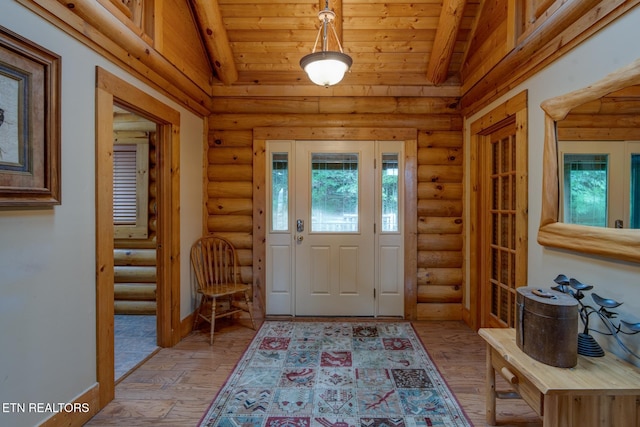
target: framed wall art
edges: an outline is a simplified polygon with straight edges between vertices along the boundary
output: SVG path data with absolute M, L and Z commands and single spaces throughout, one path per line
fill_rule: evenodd
M 0 208 L 15 207 L 45 207 L 61 204 L 60 177 L 60 67 L 61 57 L 0 26 Z

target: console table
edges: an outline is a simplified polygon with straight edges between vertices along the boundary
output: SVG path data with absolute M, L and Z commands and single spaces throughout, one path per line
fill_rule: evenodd
M 573 368 L 558 368 L 541 363 L 530 357 L 519 349 L 515 340 L 515 329 L 479 329 L 479 334 L 487 343 L 486 417 L 489 425 L 496 425 L 496 398 L 498 394 L 495 388 L 495 373 L 499 372 L 515 390 L 543 419 L 543 427 L 555 427 L 578 426 L 582 427 L 599 426 L 617 427 L 621 426 L 640 427 L 640 369 L 607 352 L 606 356 L 592 358 L 578 355 L 578 364 Z

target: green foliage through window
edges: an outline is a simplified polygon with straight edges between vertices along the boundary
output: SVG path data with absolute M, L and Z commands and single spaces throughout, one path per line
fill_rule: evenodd
M 311 189 L 312 199 L 312 231 L 339 231 L 353 232 L 358 231 L 358 155 L 349 153 L 313 153 L 312 158 Z
M 398 199 L 398 188 L 399 184 L 398 179 L 398 153 L 391 154 L 383 154 L 382 161 L 382 231 L 398 231 L 398 214 L 399 210 Z
M 289 202 L 288 198 L 289 184 L 288 153 L 273 153 L 272 158 L 272 198 L 271 202 L 272 210 L 272 229 L 275 231 L 288 231 L 288 220 Z
M 583 225 L 607 227 L 607 219 L 608 156 L 604 154 L 565 154 L 564 159 L 564 199 L 565 207 L 564 222 Z

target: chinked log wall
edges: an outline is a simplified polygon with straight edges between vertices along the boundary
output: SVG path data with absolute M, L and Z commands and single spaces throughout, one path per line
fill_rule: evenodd
M 216 111 L 210 116 L 207 153 L 208 163 L 206 188 L 207 232 L 220 234 L 230 239 L 238 249 L 243 282 L 254 283 L 254 295 L 263 294 L 255 279 L 253 246 L 254 214 L 254 182 L 253 169 L 255 128 L 281 128 L 292 129 L 291 135 L 304 133 L 304 129 L 335 128 L 356 131 L 359 139 L 380 140 L 381 128 L 408 129 L 417 141 L 417 253 L 407 253 L 406 257 L 415 257 L 417 267 L 414 278 L 408 286 L 417 285 L 417 289 L 405 289 L 406 294 L 415 296 L 406 310 L 407 318 L 430 319 L 460 319 L 462 314 L 463 264 L 463 235 L 462 206 L 463 195 L 462 132 L 462 119 L 457 109 L 458 99 L 449 97 L 415 98 L 383 97 L 378 98 L 316 97 L 300 98 L 216 98 Z M 262 252 L 257 258 L 265 259 Z M 259 305 L 263 297 L 258 296 Z M 256 311 L 263 312 L 263 306 Z M 292 137 L 276 139 L 296 139 Z

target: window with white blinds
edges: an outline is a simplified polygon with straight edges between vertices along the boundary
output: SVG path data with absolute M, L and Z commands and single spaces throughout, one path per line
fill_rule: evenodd
M 114 144 L 113 161 L 113 215 L 116 238 L 146 238 L 148 234 L 148 151 L 148 144 Z
M 136 195 L 137 181 L 136 152 L 136 145 L 115 145 L 113 155 L 114 163 L 114 178 L 113 182 L 114 194 L 114 207 L 113 211 L 114 219 L 114 225 L 135 225 L 137 217 L 137 199 Z

